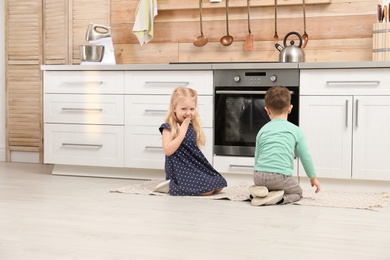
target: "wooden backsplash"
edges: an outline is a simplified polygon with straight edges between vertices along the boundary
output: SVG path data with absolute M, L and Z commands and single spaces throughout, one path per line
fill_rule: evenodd
M 252 0 L 251 15 L 251 30 L 255 40 L 253 51 L 245 52 L 244 47 L 245 38 L 248 33 L 248 27 L 246 1 L 240 0 L 229 0 L 229 32 L 234 38 L 234 43 L 226 47 L 220 44 L 220 38 L 226 34 L 226 17 L 224 3 L 214 5 L 205 0 L 203 11 L 203 31 L 209 42 L 203 47 L 194 47 L 193 40 L 200 34 L 198 0 L 157 0 L 161 8 L 154 21 L 154 39 L 149 43 L 141 46 L 132 31 L 135 18 L 135 10 L 138 4 L 138 0 L 111 0 L 111 23 L 116 56 L 118 64 L 139 63 L 198 62 L 223 62 L 227 61 L 244 62 L 261 62 L 278 61 L 279 53 L 275 48 L 273 39 L 274 31 L 274 7 L 271 0 L 257 1 Z M 304 50 L 307 62 L 340 61 L 372 61 L 372 27 L 376 20 L 376 11 L 377 1 L 371 0 L 331 0 L 306 0 L 307 32 L 309 36 L 309 42 Z M 278 0 L 278 27 L 279 43 L 283 45 L 283 38 L 289 31 L 296 31 L 303 34 L 303 14 L 301 2 L 296 0 L 290 0 L 294 5 L 286 5 L 286 1 Z

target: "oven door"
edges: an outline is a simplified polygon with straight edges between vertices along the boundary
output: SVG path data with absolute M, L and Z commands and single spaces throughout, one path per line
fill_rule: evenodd
M 265 109 L 265 93 L 269 87 L 240 87 L 236 88 L 228 87 L 215 87 L 215 103 L 214 148 L 214 153 L 217 155 L 240 156 L 254 156 L 255 150 L 255 143 L 257 134 L 261 128 L 270 120 Z M 289 120 L 298 126 L 298 115 L 299 99 L 298 88 L 289 88 L 292 94 L 292 103 L 294 108 L 292 112 L 289 116 Z

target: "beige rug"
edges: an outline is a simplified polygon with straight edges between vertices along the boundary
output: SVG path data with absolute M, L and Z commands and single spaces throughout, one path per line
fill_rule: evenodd
M 293 204 L 299 205 L 314 206 L 326 207 L 347 208 L 356 209 L 377 210 L 387 205 L 390 201 L 390 192 L 374 193 L 349 192 L 335 191 L 322 191 L 316 195 L 313 190 L 309 190 L 304 192 L 304 197 L 299 201 Z M 250 195 L 248 190 L 249 184 L 240 184 L 224 188 L 223 191 L 217 194 L 209 196 L 184 196 L 185 198 L 200 199 L 211 199 L 215 200 L 222 199 L 227 199 L 233 201 L 250 201 Z M 111 189 L 108 191 L 112 192 L 132 194 L 155 195 L 160 196 L 169 196 L 168 194 L 155 192 L 152 191 L 155 186 L 161 181 L 158 180 L 154 180 L 150 181 L 146 181 L 142 183 L 130 185 L 123 187 Z

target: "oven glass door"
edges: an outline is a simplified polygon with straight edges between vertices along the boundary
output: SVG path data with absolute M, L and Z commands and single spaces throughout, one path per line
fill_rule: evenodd
M 265 93 L 269 87 L 241 87 L 237 88 L 227 87 L 215 87 L 215 115 L 214 138 L 215 142 L 214 149 L 214 153 L 218 155 L 250 156 L 254 156 L 256 136 L 260 129 L 270 120 L 265 109 Z M 298 126 L 298 109 L 299 105 L 298 101 L 299 97 L 298 93 L 294 93 L 299 89 L 292 90 L 292 103 L 294 107 L 291 113 L 287 119 Z

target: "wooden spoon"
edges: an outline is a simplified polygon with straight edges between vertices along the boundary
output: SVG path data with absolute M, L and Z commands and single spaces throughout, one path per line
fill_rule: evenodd
M 277 0 L 274 1 L 275 9 L 275 29 L 274 40 L 277 44 L 278 40 L 277 27 Z
M 247 0 L 248 19 L 248 30 L 249 34 L 246 36 L 244 50 L 247 51 L 252 51 L 253 49 L 253 35 L 251 34 L 250 23 L 250 0 Z
M 303 11 L 304 27 L 304 34 L 302 36 L 302 46 L 300 47 L 305 48 L 308 42 L 309 38 L 307 33 L 306 32 L 306 15 L 305 4 L 305 0 L 303 0 Z
M 230 35 L 229 34 L 228 17 L 228 0 L 226 0 L 226 26 L 227 34 L 220 39 L 220 43 L 225 46 L 228 46 L 232 44 L 233 42 L 233 37 Z
M 200 31 L 201 35 L 196 38 L 195 39 L 193 43 L 195 46 L 200 47 L 201 47 L 207 44 L 208 40 L 203 34 L 202 21 L 202 0 L 199 1 L 200 17 Z

